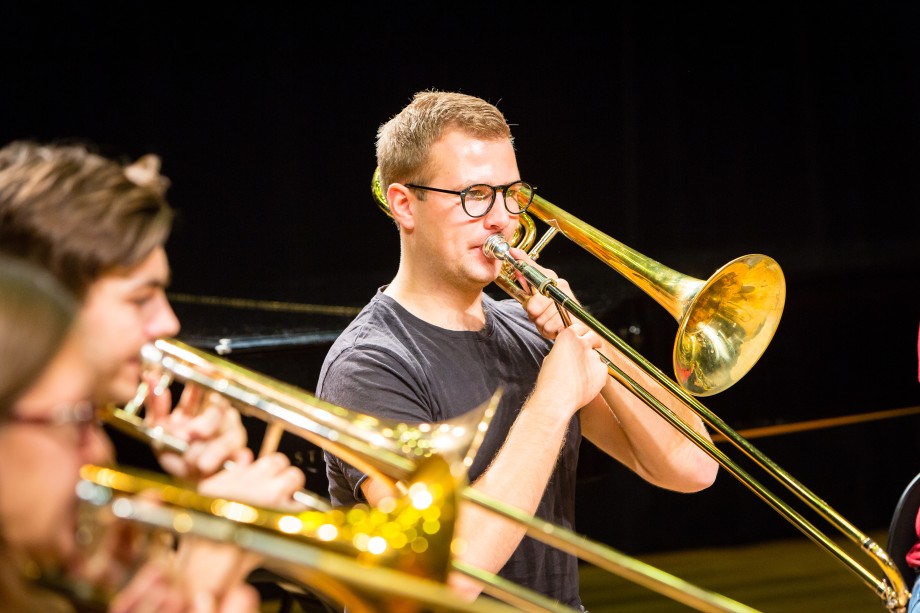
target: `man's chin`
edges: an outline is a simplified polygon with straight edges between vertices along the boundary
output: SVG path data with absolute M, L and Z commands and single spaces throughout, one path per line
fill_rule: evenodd
M 131 401 L 137 393 L 142 378 L 142 369 L 138 360 L 128 360 L 121 363 L 119 367 L 108 375 L 100 377 L 97 389 L 97 400 L 103 404 L 112 403 L 123 405 Z
M 478 259 L 473 266 L 469 267 L 466 271 L 470 278 L 475 279 L 482 285 L 485 286 L 493 282 L 499 275 L 501 271 L 501 264 L 494 260 L 490 259 Z
M 135 396 L 138 390 L 139 380 L 130 376 L 129 378 L 116 378 L 109 381 L 102 387 L 97 395 L 100 402 L 105 404 L 112 403 L 123 406 L 130 402 Z

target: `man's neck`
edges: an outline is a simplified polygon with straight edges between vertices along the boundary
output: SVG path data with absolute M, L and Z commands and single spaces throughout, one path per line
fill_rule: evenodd
M 433 325 L 451 330 L 466 330 L 477 331 L 485 325 L 485 316 L 482 305 L 482 288 L 474 288 L 464 289 L 452 286 L 442 280 L 432 283 L 421 283 L 398 272 L 396 276 L 383 292 L 388 295 L 415 316 Z

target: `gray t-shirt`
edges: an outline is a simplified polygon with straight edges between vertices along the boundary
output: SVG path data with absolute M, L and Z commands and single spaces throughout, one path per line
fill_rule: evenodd
M 320 373 L 315 395 L 319 398 L 345 408 L 383 418 L 413 423 L 446 421 L 484 404 L 501 385 L 504 394 L 469 472 L 469 482 L 475 481 L 485 470 L 500 447 L 534 385 L 543 359 L 553 344 L 541 337 L 521 306 L 514 300 L 496 300 L 484 294 L 485 326 L 479 331 L 452 331 L 429 324 L 409 312 L 380 290 L 331 346 Z M 526 536 L 498 575 L 574 607 L 579 607 L 577 557 Z M 569 530 L 573 530 L 576 470 L 580 440 L 580 423 L 576 415 L 571 421 L 562 452 L 535 515 Z M 325 456 L 331 503 L 337 506 L 366 502 L 359 485 L 367 475 L 327 452 Z

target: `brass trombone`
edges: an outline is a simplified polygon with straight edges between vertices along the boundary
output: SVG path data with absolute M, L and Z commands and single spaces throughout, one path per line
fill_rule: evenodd
M 529 297 L 514 279 L 514 269 L 524 276 L 529 285 L 556 302 L 564 318 L 574 315 L 631 360 L 718 432 L 860 547 L 881 567 L 884 577 L 875 577 L 784 501 L 773 494 L 602 354 L 608 372 L 818 545 L 840 561 L 878 595 L 889 610 L 903 613 L 911 593 L 887 552 L 710 411 L 694 396 L 707 396 L 728 388 L 748 372 L 769 344 L 778 325 L 785 300 L 785 281 L 780 266 L 770 257 L 758 254 L 742 256 L 723 266 L 706 281 L 685 276 L 637 252 L 559 208 L 538 195 L 521 192 L 520 199 L 533 198 L 528 210 L 520 216 L 521 226 L 510 242 L 536 259 L 541 249 L 559 232 L 601 260 L 646 292 L 678 320 L 679 328 L 673 356 L 676 383 L 586 311 L 535 268 L 510 256 L 508 243 L 499 235 L 490 238 L 483 251 L 505 263 L 496 283 L 520 302 Z M 377 167 L 372 178 L 372 192 L 379 208 L 391 215 Z M 536 233 L 531 214 L 551 227 L 535 244 Z
M 501 390 L 497 390 L 489 402 L 450 423 L 472 423 L 471 414 L 481 420 L 472 439 L 447 427 L 448 443 L 440 444 L 428 434 L 431 425 L 394 423 L 376 420 L 381 430 L 373 445 L 365 443 L 365 416 L 319 400 L 309 393 L 173 339 L 161 339 L 141 350 L 145 369 L 160 375 L 161 386 L 175 381 L 195 384 L 222 394 L 245 415 L 258 418 L 308 440 L 331 453 L 353 454 L 347 444 L 359 444 L 361 452 L 356 456 L 370 471 L 403 492 L 409 491 L 406 481 L 426 458 L 435 454 L 451 459 L 452 474 L 465 483 L 467 470 L 500 398 Z M 607 570 L 701 611 L 711 612 L 756 613 L 753 609 L 719 594 L 707 591 L 566 529 L 528 515 L 519 510 L 492 499 L 467 486 L 460 489 L 461 498 L 518 522 L 526 528 L 527 534 Z M 533 591 L 506 581 L 495 575 L 454 560 L 451 568 L 478 580 L 488 594 L 524 610 L 536 612 L 571 613 L 569 609 Z M 125 422 L 125 412 L 110 411 L 103 416 L 106 422 L 131 432 L 139 438 L 150 437 L 151 432 L 138 426 L 139 417 Z M 413 440 L 423 437 L 431 438 L 421 452 L 416 444 L 401 448 L 390 429 L 398 430 Z M 341 418 L 333 423 L 327 415 L 330 411 Z M 326 505 L 316 510 L 330 511 Z M 461 459 L 460 450 L 467 452 Z
M 157 388 L 165 388 L 175 380 L 195 384 L 223 395 L 243 414 L 266 421 L 268 428 L 291 432 L 344 459 L 356 467 L 397 488 L 415 471 L 419 459 L 437 454 L 459 460 L 468 467 L 476 453 L 498 403 L 497 395 L 479 407 L 455 419 L 433 424 L 413 424 L 377 418 L 325 402 L 301 389 L 248 369 L 228 360 L 206 353 L 176 339 L 161 339 L 142 347 L 140 358 L 145 369 L 158 377 Z M 118 429 L 153 445 L 182 453 L 185 443 L 161 430 L 148 427 L 139 415 L 145 396 L 158 390 L 149 390 L 145 383 L 141 383 L 133 400 L 124 408 L 109 406 L 103 410 L 103 420 Z M 265 439 L 278 439 L 269 432 Z
M 233 545 L 258 555 L 259 567 L 286 579 L 312 588 L 316 593 L 356 613 L 386 611 L 413 613 L 423 611 L 505 613 L 518 610 L 496 601 L 463 602 L 443 584 L 450 566 L 452 533 L 459 502 L 458 489 L 462 485 L 443 456 L 434 455 L 422 460 L 407 482 L 407 494 L 373 507 L 363 505 L 327 511 L 282 512 L 222 498 L 203 496 L 183 484 L 143 470 L 91 465 L 82 466 L 76 491 L 81 507 L 79 532 L 84 536 L 84 547 L 100 547 L 97 527 L 111 525 L 110 520 L 124 520 L 179 536 L 196 536 Z

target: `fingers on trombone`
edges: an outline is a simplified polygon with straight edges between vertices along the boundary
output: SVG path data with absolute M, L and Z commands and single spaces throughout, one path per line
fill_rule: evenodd
M 526 309 L 530 320 L 534 323 L 541 335 L 550 340 L 555 339 L 558 335 L 569 323 L 554 301 L 542 295 L 535 295 L 527 302 Z
M 171 409 L 171 394 L 168 387 L 159 386 L 159 377 L 152 373 L 147 372 L 143 374 L 143 382 L 145 385 L 138 389 L 143 389 L 143 398 L 139 400 L 144 410 L 144 417 L 148 424 L 157 425 L 161 425 L 169 416 Z
M 588 326 L 576 318 L 571 318 L 569 328 L 570 326 L 577 335 L 590 341 L 592 348 L 597 349 L 601 348 L 603 343 L 601 337 Z
M 229 498 L 262 507 L 295 510 L 303 509 L 303 505 L 294 500 L 295 493 L 303 489 L 306 483 L 306 477 L 302 470 L 291 464 L 287 456 L 279 452 L 275 452 L 246 463 L 240 462 L 202 481 L 199 485 L 199 490 L 202 494 Z
M 535 288 L 530 285 L 526 279 L 520 272 L 515 269 L 513 273 L 518 283 L 518 285 L 522 288 L 524 292 L 528 294 L 532 297 L 536 294 Z
M 229 463 L 238 462 L 243 452 L 248 458 L 252 451 L 245 453 L 246 441 L 245 430 L 241 427 L 221 431 L 210 436 L 192 440 L 187 451 L 184 456 L 185 461 L 189 464 L 192 471 L 202 476 L 209 476 L 219 471 Z
M 603 359 L 594 359 L 594 355 L 598 355 L 603 346 L 603 342 L 600 336 L 595 332 L 582 323 L 576 320 L 568 330 L 568 332 L 575 334 L 584 345 L 585 349 L 590 352 L 591 357 L 588 359 L 586 368 L 589 370 L 592 381 L 602 387 L 607 380 L 608 373 L 606 363 Z
M 204 404 L 211 401 L 210 396 L 215 395 L 207 392 L 200 386 L 193 383 L 187 383 L 183 389 L 178 402 L 175 408 L 175 413 L 190 417 L 194 417 L 200 413 Z
M 541 335 L 550 340 L 555 339 L 560 329 L 558 325 L 552 326 L 552 320 L 555 314 L 555 307 L 551 300 L 541 295 L 534 295 L 527 303 L 525 307 L 529 318 L 537 328 Z
M 186 442 L 187 446 L 181 454 L 165 450 L 157 454 L 160 464 L 169 473 L 180 478 L 197 479 L 211 475 L 220 469 L 247 445 L 247 433 L 239 413 L 225 397 L 192 384 L 186 384 L 175 408 L 171 408 L 171 394 L 167 391 L 160 395 L 148 394 L 145 403 L 145 421 L 149 426 L 161 428 L 173 438 Z
M 538 266 L 533 258 L 524 250 L 517 247 L 509 246 L 509 253 L 514 259 L 523 261 L 531 265 L 537 266 L 541 271 L 545 273 L 546 269 Z

